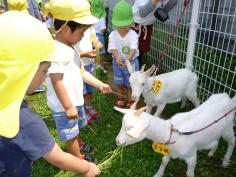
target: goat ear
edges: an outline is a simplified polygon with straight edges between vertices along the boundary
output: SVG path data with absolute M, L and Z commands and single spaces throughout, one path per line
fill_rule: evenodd
M 134 71 L 132 66 L 129 60 L 125 60 L 129 73 L 132 74 L 133 72 Z
M 152 67 L 148 69 L 145 73 L 147 76 L 151 76 L 154 72 L 156 69 L 155 65 L 154 64 L 151 66 Z
M 114 107 L 115 110 L 124 114 L 126 114 L 126 113 L 128 109 L 124 109 L 116 107 Z
M 134 112 L 134 116 L 139 117 L 147 108 L 147 106 L 143 107 L 138 110 Z
M 127 134 L 136 139 L 141 136 L 141 135 L 146 128 L 147 128 L 147 124 L 143 123 L 145 124 L 140 124 L 140 126 L 132 128 L 128 131 L 127 130 Z
M 142 65 L 140 72 L 143 73 L 145 69 L 145 65 L 146 67 L 145 63 L 144 65 Z

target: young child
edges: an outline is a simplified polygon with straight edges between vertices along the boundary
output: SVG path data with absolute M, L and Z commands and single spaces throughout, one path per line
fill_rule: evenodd
M 78 158 L 68 153 L 63 152 L 50 134 L 46 126 L 41 117 L 29 109 L 26 101 L 22 102 L 25 92 L 32 93 L 42 82 L 45 78 L 47 70 L 51 62 L 42 62 L 43 60 L 48 59 L 54 49 L 54 44 L 50 34 L 43 24 L 32 17 L 22 12 L 11 11 L 0 15 L 0 64 L 0 69 L 2 77 L 0 79 L 0 95 L 1 99 L 0 122 L 0 177 L 30 177 L 32 169 L 32 163 L 42 157 L 51 164 L 60 168 L 78 173 L 82 173 L 87 177 L 94 177 L 100 174 L 98 167 L 94 164 Z M 38 49 L 40 45 L 40 51 Z
M 98 48 L 102 48 L 103 46 L 98 40 L 97 38 L 92 41 L 92 37 L 95 36 L 95 31 L 92 26 L 91 27 L 87 29 L 84 33 L 84 35 L 80 42 L 78 43 L 74 46 L 76 50 L 80 53 L 81 61 L 83 64 L 86 71 L 95 76 L 95 58 L 97 55 L 95 48 L 98 46 Z M 85 103 L 85 113 L 88 118 L 88 122 L 90 125 L 93 121 L 94 120 L 98 120 L 99 116 L 98 112 L 93 108 L 92 103 L 92 93 L 95 92 L 95 88 L 88 84 L 84 83 L 83 91 Z
M 105 48 L 105 44 L 104 33 L 106 30 L 106 23 L 105 18 L 106 14 L 104 5 L 104 1 L 102 0 L 91 0 L 91 11 L 92 15 L 98 18 L 99 20 L 98 22 L 93 25 L 94 31 L 95 29 L 96 35 L 97 37 L 100 42 L 104 47 L 99 51 L 100 59 L 101 60 L 99 64 L 100 64 L 100 67 L 104 73 L 105 75 L 107 72 L 104 67 L 103 64 L 104 59 L 106 51 Z
M 88 153 L 93 150 L 93 146 L 86 146 L 79 136 L 79 130 L 87 124 L 87 118 L 84 111 L 83 85 L 83 81 L 97 88 L 105 93 L 111 92 L 111 88 L 106 84 L 98 80 L 88 72 L 84 70 L 81 64 L 79 53 L 75 50 L 73 46 L 80 41 L 85 31 L 94 23 L 98 21 L 97 17 L 92 16 L 90 10 L 90 4 L 85 0 L 63 0 L 59 1 L 51 1 L 48 11 L 54 16 L 54 24 L 56 32 L 55 41 L 56 50 L 51 59 L 58 61 L 52 63 L 48 71 L 49 76 L 46 80 L 47 86 L 47 92 L 48 106 L 52 111 L 53 117 L 56 123 L 60 141 L 66 141 L 68 152 L 82 159 L 85 159 L 92 162 L 96 162 L 97 159 L 87 154 L 82 154 L 81 151 Z
M 117 86 L 117 92 L 122 95 L 124 95 L 125 86 L 128 87 L 128 96 L 129 102 L 128 100 L 127 108 L 131 106 L 133 102 L 131 99 L 131 90 L 129 80 L 130 75 L 128 71 L 127 67 L 124 60 L 129 60 L 134 67 L 136 72 L 139 70 L 139 66 L 137 56 L 139 55 L 138 46 L 138 37 L 137 33 L 130 28 L 133 22 L 133 16 L 131 7 L 128 3 L 124 1 L 119 1 L 121 2 L 117 3 L 113 9 L 112 23 L 116 28 L 116 30 L 112 31 L 109 36 L 109 40 L 108 51 L 112 53 L 113 59 L 114 81 Z M 125 103 L 123 97 L 119 96 L 116 105 L 118 107 L 124 107 Z

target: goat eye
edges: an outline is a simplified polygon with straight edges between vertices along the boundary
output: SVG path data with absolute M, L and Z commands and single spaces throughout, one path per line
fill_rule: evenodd
M 146 85 L 144 84 L 146 83 L 142 83 L 142 86 Z

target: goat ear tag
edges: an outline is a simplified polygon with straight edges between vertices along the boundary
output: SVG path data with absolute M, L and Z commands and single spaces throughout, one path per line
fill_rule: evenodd
M 170 150 L 168 146 L 163 144 L 161 144 L 153 143 L 152 146 L 153 151 L 157 153 L 160 153 L 165 156 L 170 154 Z
M 154 93 L 159 93 L 162 87 L 162 82 L 159 80 L 155 80 L 157 81 L 154 81 L 152 89 Z

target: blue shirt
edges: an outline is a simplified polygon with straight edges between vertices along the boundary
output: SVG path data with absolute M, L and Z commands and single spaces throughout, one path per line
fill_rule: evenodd
M 48 129 L 42 119 L 28 108 L 28 104 L 24 101 L 22 104 L 20 111 L 20 129 L 18 133 L 15 138 L 10 138 L 0 137 L 0 177 L 30 177 L 32 169 L 32 162 L 40 158 L 52 150 L 55 144 L 55 141 L 48 131 Z

